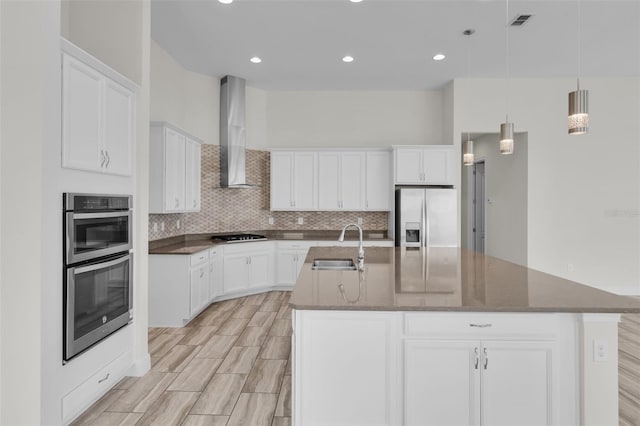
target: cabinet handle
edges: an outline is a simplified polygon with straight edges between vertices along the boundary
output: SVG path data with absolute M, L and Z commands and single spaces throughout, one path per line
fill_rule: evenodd
M 195 208 L 197 203 L 196 202 L 195 198 L 193 201 L 193 207 Z
M 492 327 L 492 324 L 490 323 L 478 324 L 473 323 L 469 324 L 470 327 L 481 328 L 485 328 Z
M 479 349 L 480 348 L 476 347 L 474 349 L 475 354 L 475 358 L 474 369 L 477 370 L 479 365 Z
M 487 348 L 485 348 L 483 349 L 484 357 L 484 370 L 487 370 L 488 364 L 488 359 Z
M 108 168 L 110 162 L 110 158 L 108 153 L 109 152 L 105 150 L 106 161 L 105 168 Z
M 249 258 L 249 264 L 253 263 L 252 262 L 252 258 Z
M 98 383 L 102 383 L 106 381 L 110 377 L 110 373 L 107 373 L 105 377 L 99 380 L 98 379 Z
M 201 279 L 204 275 L 204 269 L 201 269 L 200 272 L 200 277 Z
M 101 161 L 100 166 L 101 168 L 104 167 L 105 159 L 104 150 L 100 150 Z

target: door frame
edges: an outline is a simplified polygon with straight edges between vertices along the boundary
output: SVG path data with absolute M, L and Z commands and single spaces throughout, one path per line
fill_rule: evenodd
M 473 166 L 470 167 L 470 173 L 467 174 L 467 180 L 466 184 L 468 189 L 467 194 L 467 247 L 471 250 L 475 250 L 475 237 L 474 233 L 475 213 L 474 199 L 476 198 L 475 187 L 475 178 L 474 172 L 477 163 L 484 163 L 485 173 L 485 193 L 484 214 L 485 246 L 485 255 L 487 250 L 487 226 L 486 203 L 486 193 L 487 187 L 486 183 L 487 177 L 487 170 L 488 160 L 484 157 L 476 157 Z

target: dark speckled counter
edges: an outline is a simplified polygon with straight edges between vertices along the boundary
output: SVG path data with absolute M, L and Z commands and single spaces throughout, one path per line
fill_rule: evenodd
M 365 249 L 365 271 L 315 271 L 310 268 L 312 260 L 318 258 L 351 258 L 356 262 L 357 248 L 349 247 L 311 247 L 295 286 L 290 302 L 292 308 L 300 310 L 371 310 L 394 311 L 548 312 L 595 313 L 640 313 L 640 302 L 633 298 L 620 296 L 492 257 L 460 248 L 432 248 L 426 249 L 384 248 L 378 247 Z

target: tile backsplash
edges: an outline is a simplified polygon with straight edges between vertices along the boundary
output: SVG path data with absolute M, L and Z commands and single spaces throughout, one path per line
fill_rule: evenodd
M 183 234 L 225 232 L 237 232 L 266 229 L 291 230 L 332 230 L 341 229 L 347 222 L 356 222 L 357 218 L 363 218 L 363 228 L 367 230 L 388 230 L 388 212 L 294 212 L 270 211 L 270 152 L 247 149 L 246 164 L 247 183 L 259 185 L 255 188 L 220 188 L 220 147 L 216 145 L 202 145 L 201 190 L 201 211 L 194 213 L 170 214 L 149 214 L 149 240 L 151 241 Z M 268 218 L 273 218 L 274 223 L 270 226 Z M 298 218 L 303 218 L 303 224 L 298 224 Z M 158 224 L 155 232 L 154 223 Z M 176 227 L 179 220 L 180 228 Z M 164 221 L 164 231 L 161 225 Z

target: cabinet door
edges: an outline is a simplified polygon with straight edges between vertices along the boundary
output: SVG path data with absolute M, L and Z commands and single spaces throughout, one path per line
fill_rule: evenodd
M 299 152 L 294 154 L 293 192 L 293 207 L 297 210 L 309 210 L 316 209 L 317 205 L 316 189 L 317 161 L 317 154 L 310 152 Z
M 244 254 L 230 255 L 225 254 L 223 262 L 223 284 L 224 294 L 227 294 L 245 290 L 249 287 L 248 277 L 249 263 L 248 256 Z
M 321 210 L 336 210 L 341 209 L 340 190 L 340 181 L 339 177 L 340 169 L 340 153 L 321 152 L 318 156 L 318 208 Z
M 552 392 L 552 365 L 553 343 L 549 342 L 531 342 L 501 341 L 499 342 L 483 342 L 482 377 L 482 424 L 494 426 L 508 426 L 549 425 L 553 424 L 553 414 L 551 410 Z
M 104 151 L 106 158 L 103 169 L 108 173 L 127 176 L 132 174 L 133 165 L 134 127 L 133 119 L 134 115 L 134 94 L 126 88 L 115 82 L 105 78 L 104 141 Z
M 177 211 L 185 210 L 185 137 L 169 128 L 165 128 L 165 208 L 166 212 Z
M 190 211 L 200 211 L 201 169 L 201 147 L 199 143 L 188 138 L 186 138 L 185 147 L 185 210 Z
M 221 258 L 218 254 L 217 249 L 210 249 L 209 254 L 209 274 L 208 293 L 208 297 L 209 301 L 213 300 L 222 294 L 223 289 L 222 282 L 223 278 L 222 271 L 222 265 Z
M 260 253 L 254 253 L 250 255 L 249 262 L 249 288 L 258 288 L 273 286 L 273 275 L 272 271 L 273 267 L 273 258 L 271 252 L 264 252 Z
M 422 166 L 422 161 L 423 149 L 410 149 L 402 148 L 395 151 L 395 182 L 400 184 L 404 183 L 411 184 L 418 184 L 423 183 Z
M 207 264 L 203 264 L 190 270 L 190 316 L 192 317 L 198 313 L 208 302 L 208 293 L 207 289 L 208 281 L 208 268 Z
M 444 146 L 443 146 L 425 148 L 423 155 L 423 164 L 424 180 L 425 184 L 434 185 L 450 185 L 454 184 L 454 174 L 453 147 Z
M 293 170 L 294 154 L 291 152 L 273 152 L 271 155 L 271 185 L 270 189 L 271 193 L 271 210 L 293 210 Z
M 276 268 L 276 280 L 277 285 L 291 285 L 295 284 L 298 272 L 296 259 L 298 255 L 296 251 L 279 251 L 277 255 Z
M 480 342 L 410 340 L 405 342 L 404 398 L 404 417 L 406 425 L 430 426 L 479 425 L 480 366 Z M 491 422 L 485 424 L 494 426 Z M 521 424 L 516 422 L 511 425 Z
M 63 55 L 62 117 L 62 167 L 94 171 L 101 170 L 106 160 L 102 143 L 102 134 L 103 76 L 92 68 L 67 55 Z
M 390 211 L 391 186 L 390 165 L 390 152 L 366 152 L 366 174 L 365 183 L 366 191 L 365 209 L 373 211 Z
M 340 198 L 341 204 L 341 209 L 348 210 L 361 210 L 364 208 L 365 188 L 364 182 L 365 178 L 365 154 L 361 152 L 346 153 L 341 153 L 340 176 L 340 182 L 341 194 Z

